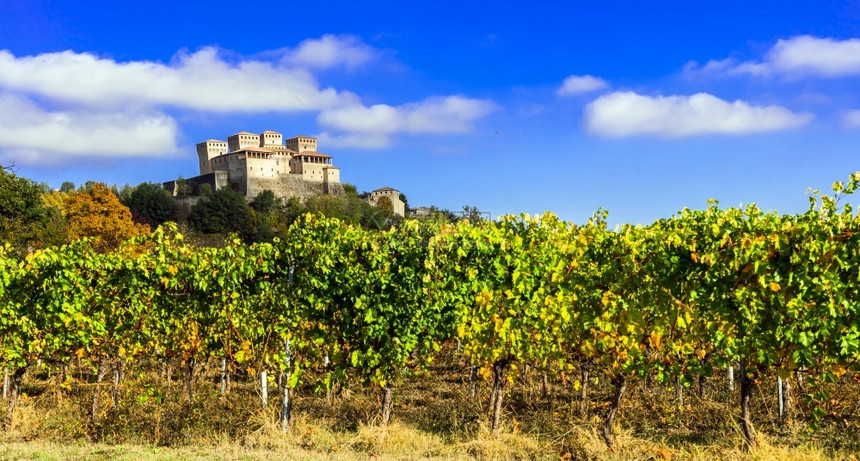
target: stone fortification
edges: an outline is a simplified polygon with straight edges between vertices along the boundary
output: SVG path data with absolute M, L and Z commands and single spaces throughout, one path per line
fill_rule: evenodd
M 243 131 L 230 136 L 225 140 L 210 139 L 196 145 L 199 163 L 199 176 L 164 183 L 164 187 L 176 196 L 199 194 L 200 188 L 206 183 L 213 191 L 229 185 L 250 199 L 264 190 L 271 190 L 280 198 L 298 197 L 303 199 L 314 195 L 343 193 L 343 188 L 340 182 L 340 169 L 333 165 L 332 157 L 317 151 L 317 138 L 302 135 L 284 140 L 281 133 L 268 131 L 258 134 Z
M 286 139 L 279 132 L 267 131 L 257 134 L 243 131 L 230 136 L 225 140 L 210 139 L 196 145 L 199 163 L 199 175 L 188 179 L 165 182 L 164 187 L 176 197 L 193 197 L 199 195 L 202 187 L 206 186 L 213 191 L 228 186 L 244 195 L 248 201 L 264 190 L 270 190 L 278 197 L 285 199 L 296 197 L 301 199 L 324 194 L 338 195 L 345 193 L 340 180 L 340 170 L 333 163 L 332 157 L 317 151 L 317 138 L 301 135 Z M 365 200 L 375 206 L 383 196 L 391 202 L 393 212 L 401 216 L 405 216 L 405 207 L 397 190 L 385 186 L 364 196 Z
M 265 190 L 271 190 L 276 196 L 285 198 L 296 197 L 303 199 L 312 196 L 327 194 L 334 195 L 343 194 L 343 186 L 339 183 L 327 183 L 308 181 L 301 178 L 292 175 L 284 177 L 280 177 L 276 179 L 270 178 L 249 178 L 241 184 L 238 184 L 240 192 L 246 195 L 246 197 L 253 197 Z M 244 185 L 244 190 L 240 188 Z

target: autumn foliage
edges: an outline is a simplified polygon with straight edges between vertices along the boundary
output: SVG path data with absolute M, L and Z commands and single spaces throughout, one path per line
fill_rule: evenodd
M 105 185 L 97 182 L 89 191 L 72 194 L 64 199 L 64 213 L 68 223 L 68 237 L 70 241 L 86 237 L 97 237 L 98 241 L 94 245 L 98 251 L 105 252 L 117 247 L 120 243 L 134 236 L 145 234 L 150 231 L 149 226 L 133 223 L 131 211 L 119 201 L 118 197 Z

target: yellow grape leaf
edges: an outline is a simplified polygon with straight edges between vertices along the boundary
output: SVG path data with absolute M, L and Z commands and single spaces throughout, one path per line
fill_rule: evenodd
M 605 306 L 603 307 L 608 307 L 611 302 L 610 295 L 611 297 L 611 293 L 607 291 L 607 292 L 604 293 L 602 299 L 602 304 Z
M 843 376 L 846 372 L 847 371 L 844 365 L 840 364 L 834 364 L 832 367 L 832 372 L 838 377 L 839 377 Z
M 656 332 L 652 332 L 650 336 L 651 345 L 656 349 L 659 349 L 661 344 L 662 335 L 661 334 Z
M 771 282 L 769 286 L 769 287 L 771 291 L 776 292 L 780 291 L 781 287 L 780 284 L 779 284 L 775 282 Z
M 585 357 L 591 357 L 594 353 L 594 348 L 591 344 L 586 342 L 582 345 L 581 349 Z

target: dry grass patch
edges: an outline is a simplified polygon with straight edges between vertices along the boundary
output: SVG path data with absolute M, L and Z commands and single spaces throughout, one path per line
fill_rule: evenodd
M 860 392 L 852 381 L 826 386 L 831 395 L 825 416 L 812 425 L 810 404 L 798 399 L 795 422 L 787 425 L 774 414 L 772 390 L 764 379 L 755 396 L 754 417 L 761 448 L 747 452 L 737 425 L 737 392 L 728 392 L 723 379 L 707 379 L 700 398 L 696 389 L 685 388 L 684 405 L 677 404 L 673 386 L 640 380 L 631 381 L 630 392 L 621 403 L 616 428 L 616 446 L 607 450 L 598 432 L 611 392 L 604 379 L 591 384 L 586 414 L 580 415 L 578 395 L 569 382 L 552 381 L 548 395 L 543 396 L 540 373 L 525 374 L 512 385 L 506 398 L 503 428 L 497 439 L 488 431 L 488 382 L 480 381 L 477 398 L 471 398 L 466 364 L 441 367 L 406 378 L 395 387 L 393 420 L 389 426 L 379 426 L 379 389 L 354 382 L 330 402 L 307 385 L 296 390 L 293 428 L 285 435 L 277 425 L 278 404 L 261 410 L 259 387 L 255 378 L 236 376 L 229 395 L 218 394 L 217 372 L 200 372 L 193 401 L 185 402 L 177 379 L 167 382 L 149 366 L 129 373 L 120 390 L 118 405 L 113 406 L 110 387 L 102 388 L 100 420 L 94 424 L 90 418 L 92 387 L 74 386 L 60 395 L 51 376 L 32 374 L 25 379 L 26 394 L 16 411 L 14 428 L 8 433 L 0 431 L 0 459 L 225 459 L 440 460 L 444 459 L 517 460 L 583 460 L 672 459 L 687 460 L 850 459 L 860 451 Z M 277 402 L 276 393 L 271 393 L 269 403 Z

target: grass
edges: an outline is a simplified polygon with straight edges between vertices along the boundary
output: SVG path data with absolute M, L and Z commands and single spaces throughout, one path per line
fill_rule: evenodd
M 137 461 L 171 459 L 233 459 L 430 460 L 467 459 L 626 460 L 630 459 L 739 460 L 796 459 L 806 461 L 838 459 L 855 460 L 860 447 L 860 386 L 849 377 L 826 388 L 832 399 L 823 405 L 826 414 L 814 422 L 810 417 L 814 401 L 798 401 L 792 424 L 783 424 L 775 414 L 773 393 L 766 378 L 756 389 L 754 416 L 760 447 L 747 451 L 736 422 L 737 391 L 729 392 L 718 377 L 707 381 L 704 399 L 691 389 L 685 389 L 685 405 L 679 405 L 670 386 L 633 381 L 619 411 L 616 445 L 608 450 L 597 431 L 608 404 L 610 389 L 602 383 L 592 386 L 588 412 L 580 416 L 577 395 L 570 383 L 552 382 L 549 396 L 542 396 L 539 373 L 529 373 L 511 386 L 505 402 L 505 420 L 499 437 L 493 437 L 487 426 L 488 383 L 482 382 L 477 400 L 470 397 L 467 367 L 449 366 L 403 380 L 395 390 L 394 420 L 385 427 L 378 422 L 378 391 L 354 383 L 331 403 L 308 388 L 297 389 L 293 428 L 284 434 L 277 425 L 277 396 L 270 396 L 270 407 L 261 410 L 257 380 L 237 378 L 228 396 L 220 396 L 214 370 L 197 379 L 195 399 L 189 403 L 181 399 L 181 383 L 175 379 L 167 384 L 161 374 L 144 368 L 128 372 L 116 406 L 112 405 L 110 385 L 103 386 L 100 396 L 101 411 L 97 425 L 88 417 L 93 389 L 84 373 L 67 382 L 67 389 L 59 393 L 55 378 L 44 371 L 29 374 L 24 382 L 22 398 L 11 431 L 0 433 L 0 459 L 125 459 Z

